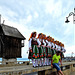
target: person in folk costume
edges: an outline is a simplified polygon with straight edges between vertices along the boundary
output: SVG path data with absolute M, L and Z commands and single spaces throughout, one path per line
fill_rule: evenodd
M 58 45 L 57 43 L 58 47 L 58 51 L 60 51 L 60 56 L 62 57 L 61 54 L 61 44 L 58 40 Z M 59 63 L 60 65 L 60 62 Z M 62 59 L 62 58 L 61 58 L 61 59 Z
M 42 37 L 43 43 L 43 66 L 46 66 L 46 61 L 45 63 L 46 59 L 46 35 L 45 34 L 41 35 L 44 37 Z
M 37 57 L 38 50 L 37 45 L 38 45 L 36 37 L 36 32 L 32 32 L 30 37 L 29 40 L 29 57 L 27 58 L 32 59 L 32 61 L 33 67 L 34 67 L 38 66 L 37 61 L 38 55 Z
M 49 65 L 50 65 L 52 57 L 52 52 L 51 48 L 52 44 L 51 39 L 52 41 L 52 37 L 48 38 L 50 39 L 49 42 L 50 44 L 49 45 L 51 52 L 50 50 L 51 54 L 51 57 L 49 59 Z
M 64 48 L 64 44 L 61 43 L 60 46 L 61 44 L 61 61 L 64 56 L 63 52 L 64 54 L 66 51 Z
M 57 51 L 59 51 L 59 41 L 56 42 L 57 46 L 56 44 Z
M 56 39 L 56 51 L 58 51 L 58 41 Z
M 57 41 L 58 40 L 54 41 L 55 49 L 54 47 L 55 50 L 55 54 L 57 50 Z
M 65 54 L 66 50 L 63 43 L 62 45 L 62 52 L 64 52 Z
M 56 54 L 56 41 L 53 40 L 53 55 Z
M 40 65 L 41 68 L 42 64 L 43 53 L 42 42 L 43 44 L 42 39 L 42 33 L 39 33 L 37 39 L 38 45 L 39 53 Z
M 60 41 L 59 46 L 60 44 L 60 51 L 61 61 L 62 59 L 62 43 Z
M 54 42 L 54 38 L 52 38 L 51 41 L 52 45 L 51 45 L 52 57 L 55 53 L 54 47 L 55 49 Z
M 52 56 L 52 52 L 50 46 L 50 36 L 47 36 L 46 39 L 46 44 L 47 42 L 46 46 L 46 50 L 47 56 L 46 55 L 47 61 L 47 65 L 49 65 L 49 60 Z

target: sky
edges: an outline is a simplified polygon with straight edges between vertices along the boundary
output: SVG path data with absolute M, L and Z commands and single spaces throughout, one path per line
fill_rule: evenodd
M 75 24 L 73 22 L 73 15 L 72 15 L 68 18 L 70 21 L 69 23 L 65 23 L 66 17 L 70 14 L 68 13 L 74 12 L 75 4 L 75 0 L 0 0 L 0 13 L 2 17 L 1 18 L 1 22 L 2 24 L 4 19 L 5 20 L 4 24 L 17 28 L 24 36 L 26 38 L 25 42 L 25 46 L 22 49 L 22 58 L 28 58 L 28 53 L 27 55 L 28 47 L 28 40 L 30 36 L 31 32 L 36 31 L 38 36 L 39 33 L 43 33 L 47 35 L 47 36 L 49 35 L 54 38 L 54 39 L 59 41 L 63 43 L 64 43 L 66 51 L 65 56 L 71 56 L 72 52 L 74 53 L 73 56 L 75 56 Z

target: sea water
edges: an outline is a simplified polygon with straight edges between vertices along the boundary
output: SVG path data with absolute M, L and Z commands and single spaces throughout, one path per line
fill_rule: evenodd
M 17 61 L 29 61 L 29 59 L 27 58 L 17 58 Z M 0 58 L 0 61 L 2 61 L 2 58 Z

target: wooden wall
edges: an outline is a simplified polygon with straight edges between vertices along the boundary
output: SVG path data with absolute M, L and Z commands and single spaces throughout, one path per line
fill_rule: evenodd
M 2 57 L 3 47 L 2 42 L 3 44 L 2 40 L 3 36 L 3 32 L 1 26 L 0 27 L 0 57 Z
M 21 57 L 21 40 L 19 39 L 14 38 L 10 37 L 5 37 L 4 41 L 5 45 L 5 48 L 3 52 L 3 55 L 5 55 L 5 58 L 17 58 Z
M 1 56 L 1 35 L 0 37 L 0 58 Z
M 21 56 L 21 39 L 16 38 L 12 37 L 11 38 L 9 34 L 9 36 L 5 36 L 1 27 L 0 25 L 0 57 L 7 58 L 7 59 L 10 58 L 20 58 Z M 1 40 L 2 40 L 2 41 L 1 42 Z

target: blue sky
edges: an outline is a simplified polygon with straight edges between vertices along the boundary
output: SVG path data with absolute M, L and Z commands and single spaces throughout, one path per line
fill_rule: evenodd
M 75 2 L 75 0 L 67 0 L 69 1 L 65 0 L 0 0 L 0 13 L 2 16 L 2 21 L 3 19 L 5 20 L 5 24 L 9 25 L 10 26 L 16 27 L 26 38 L 25 42 L 25 46 L 22 50 L 22 57 L 24 58 L 28 57 L 28 54 L 26 53 L 28 49 L 28 40 L 30 36 L 31 32 L 36 31 L 37 33 L 37 34 L 41 32 L 47 35 L 48 37 L 48 35 L 52 36 L 56 40 L 58 40 L 65 44 L 65 47 L 67 51 L 66 50 L 65 56 L 71 56 L 71 54 L 73 51 L 75 55 L 75 41 L 74 36 L 75 38 L 75 33 L 74 28 L 75 30 L 75 24 L 73 24 L 73 16 L 69 17 L 69 19 L 71 22 L 67 24 L 65 22 L 66 18 L 69 14 L 70 12 L 74 12 Z

